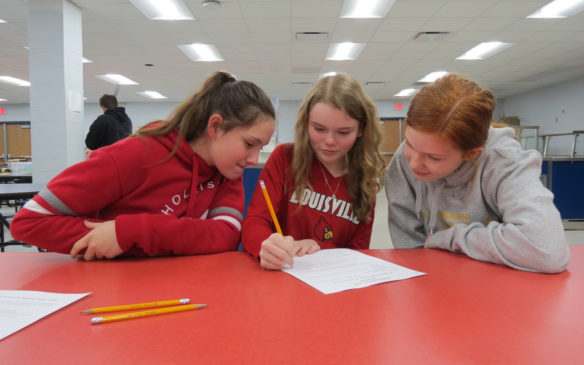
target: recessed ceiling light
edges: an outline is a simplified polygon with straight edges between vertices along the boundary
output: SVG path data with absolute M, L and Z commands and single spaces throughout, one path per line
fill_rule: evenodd
M 387 14 L 395 2 L 395 0 L 345 0 L 341 12 L 341 18 L 384 18 Z
M 326 58 L 326 60 L 336 60 L 340 61 L 345 60 L 354 60 L 358 57 L 365 47 L 367 45 L 364 43 L 360 43 L 345 42 L 341 43 L 332 43 L 329 47 Z
M 508 43 L 496 41 L 492 42 L 483 42 L 474 47 L 462 55 L 456 58 L 460 60 L 479 60 L 488 58 L 514 45 L 512 43 Z
M 119 85 L 139 85 L 136 82 L 122 75 L 118 74 L 105 74 L 101 75 L 97 75 L 96 77 L 97 77 L 111 83 Z
M 192 20 L 194 17 L 186 5 L 180 0 L 130 0 L 131 3 L 137 8 L 147 17 L 154 20 Z
M 418 82 L 426 83 L 430 83 L 448 74 L 448 72 L 446 71 L 435 71 L 437 72 L 432 72 L 423 77 L 422 79 L 418 80 Z
M 584 10 L 584 0 L 554 0 L 526 17 L 527 18 L 565 18 L 576 14 Z
M 221 8 L 221 2 L 217 0 L 204 0 L 202 3 L 203 7 L 204 7 L 207 9 L 211 9 L 213 10 Z
M 155 91 L 149 90 L 145 90 L 147 91 L 137 92 L 137 94 L 138 94 L 151 99 L 166 99 L 167 97 Z
M 0 19 L 0 23 L 6 23 L 6 21 L 2 19 Z
M 407 89 L 402 89 L 401 91 L 394 95 L 394 96 L 399 97 L 408 97 L 414 94 L 417 90 L 418 89 L 410 88 L 405 88 Z
M 0 76 L 0 82 L 1 82 L 13 85 L 25 87 L 29 87 L 31 85 L 29 81 L 24 80 L 16 78 L 9 76 Z
M 194 44 L 181 45 L 177 45 L 191 60 L 201 62 L 213 62 L 224 61 L 222 56 L 214 45 L 198 43 L 192 43 Z

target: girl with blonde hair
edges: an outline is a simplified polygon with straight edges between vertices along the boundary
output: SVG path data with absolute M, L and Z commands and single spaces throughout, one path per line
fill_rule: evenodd
M 265 183 L 284 236 L 274 232 L 274 224 L 258 185 L 247 212 L 242 229 L 243 248 L 254 256 L 259 257 L 262 267 L 269 269 L 280 269 L 286 264 L 293 264 L 293 257 L 312 253 L 320 249 L 341 247 L 356 248 L 369 248 L 374 211 L 375 197 L 380 188 L 380 179 L 384 165 L 379 149 L 381 137 L 376 106 L 357 81 L 349 75 L 339 74 L 321 79 L 309 92 L 300 107 L 295 127 L 295 144 L 284 144 L 277 147 L 272 153 L 259 177 Z

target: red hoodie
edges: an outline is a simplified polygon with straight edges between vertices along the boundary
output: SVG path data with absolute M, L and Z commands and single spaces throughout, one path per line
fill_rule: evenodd
M 24 205 L 11 223 L 11 234 L 16 239 L 54 252 L 69 253 L 74 243 L 90 231 L 83 224 L 83 220 L 104 221 L 115 219 L 117 239 L 125 255 L 176 255 L 213 253 L 236 249 L 239 241 L 244 199 L 242 179 L 228 180 L 213 167 L 208 166 L 192 149 L 187 142 L 182 141 L 175 155 L 168 157 L 174 146 L 178 134 L 174 131 L 165 136 L 153 137 L 131 137 L 92 152 L 90 159 L 67 168 L 57 176 L 36 196 Z

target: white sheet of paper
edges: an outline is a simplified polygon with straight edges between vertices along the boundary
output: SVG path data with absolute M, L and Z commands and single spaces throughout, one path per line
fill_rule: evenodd
M 12 290 L 0 290 L 0 340 L 14 333 L 48 315 L 84 297 L 91 293 L 73 294 L 66 294 L 36 291 Z
M 325 294 L 329 294 L 346 290 L 365 287 L 385 282 L 406 279 L 426 274 L 416 271 L 349 249 L 325 249 L 302 257 L 294 257 L 294 268 L 287 268 L 283 271 L 310 285 Z

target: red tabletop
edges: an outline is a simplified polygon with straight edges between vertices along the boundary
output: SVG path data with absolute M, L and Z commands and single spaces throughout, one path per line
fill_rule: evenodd
M 428 274 L 421 277 L 326 295 L 282 272 L 263 271 L 255 260 L 240 251 L 213 255 L 86 262 L 73 260 L 65 255 L 49 253 L 0 253 L 0 289 L 15 289 L 92 294 L 54 313 L 0 341 L 0 364 L 357 364 L 582 364 L 584 360 L 584 246 L 572 246 L 572 257 L 567 271 L 553 275 L 523 272 L 492 264 L 475 261 L 464 256 L 432 249 L 388 250 L 369 250 L 363 252 Z M 91 326 L 89 315 L 81 314 L 81 310 L 95 307 L 180 298 L 208 304 L 204 309 Z

